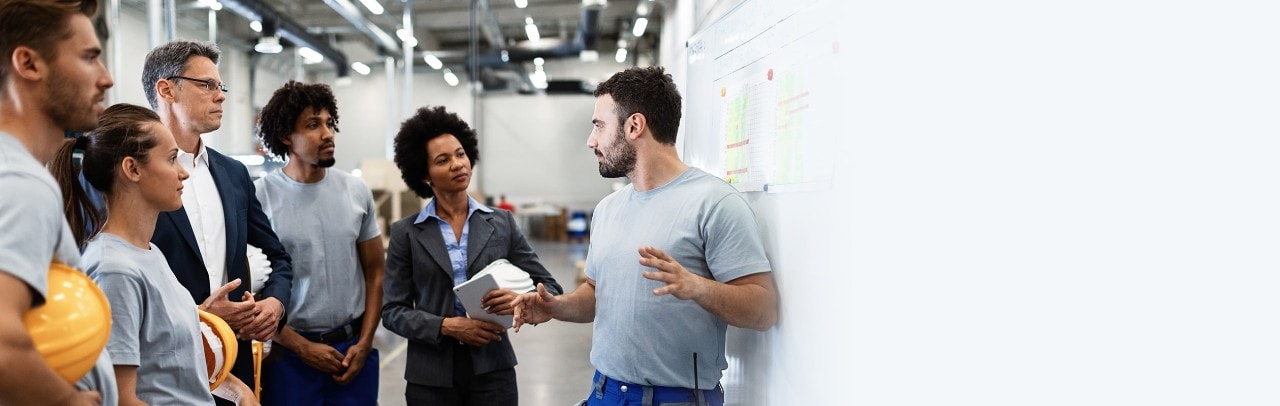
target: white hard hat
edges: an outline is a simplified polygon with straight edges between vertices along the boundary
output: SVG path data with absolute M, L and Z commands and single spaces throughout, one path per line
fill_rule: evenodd
M 487 273 L 492 274 L 500 289 L 508 289 L 518 293 L 523 293 L 535 290 L 534 283 L 527 272 L 510 263 L 507 259 L 498 259 L 488 265 L 477 274 L 477 277 Z

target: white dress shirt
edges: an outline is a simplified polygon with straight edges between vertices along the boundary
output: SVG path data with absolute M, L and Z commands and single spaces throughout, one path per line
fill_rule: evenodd
M 193 230 L 201 256 L 208 272 L 211 292 L 222 286 L 226 281 L 226 234 L 224 213 L 219 192 L 210 172 L 208 151 L 202 142 L 195 155 L 179 150 L 178 155 L 179 162 L 189 174 L 189 178 L 183 181 L 184 189 L 182 195 L 183 205 Z

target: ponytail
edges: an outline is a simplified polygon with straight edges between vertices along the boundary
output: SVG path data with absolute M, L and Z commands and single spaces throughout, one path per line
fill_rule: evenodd
M 88 193 L 80 181 L 80 168 L 74 160 L 74 151 L 79 150 L 84 150 L 88 139 L 85 135 L 65 140 L 49 166 L 62 191 L 63 207 L 64 213 L 78 247 L 83 249 L 87 240 L 101 230 L 105 223 L 102 213 L 90 198 Z

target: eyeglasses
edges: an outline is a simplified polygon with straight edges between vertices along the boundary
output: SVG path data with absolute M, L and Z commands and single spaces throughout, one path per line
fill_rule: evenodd
M 213 79 L 205 80 L 187 77 L 178 75 L 180 76 L 172 76 L 165 78 L 169 80 L 176 79 L 183 79 L 197 83 L 207 91 L 213 91 L 215 88 L 220 90 L 224 93 L 228 93 L 228 90 L 224 83 L 216 82 Z

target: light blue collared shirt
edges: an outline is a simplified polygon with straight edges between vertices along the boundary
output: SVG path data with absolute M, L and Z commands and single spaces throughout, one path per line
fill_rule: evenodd
M 419 224 L 430 218 L 435 218 L 439 225 L 452 266 L 453 276 L 455 286 L 467 281 L 467 243 L 469 235 L 469 219 L 477 211 L 490 213 L 494 210 L 482 204 L 468 196 L 468 214 L 463 226 L 461 238 L 456 238 L 451 225 L 438 216 L 434 198 L 430 200 L 416 218 L 413 224 Z M 462 316 L 466 314 L 464 308 L 459 300 L 455 297 L 455 307 L 456 315 Z

